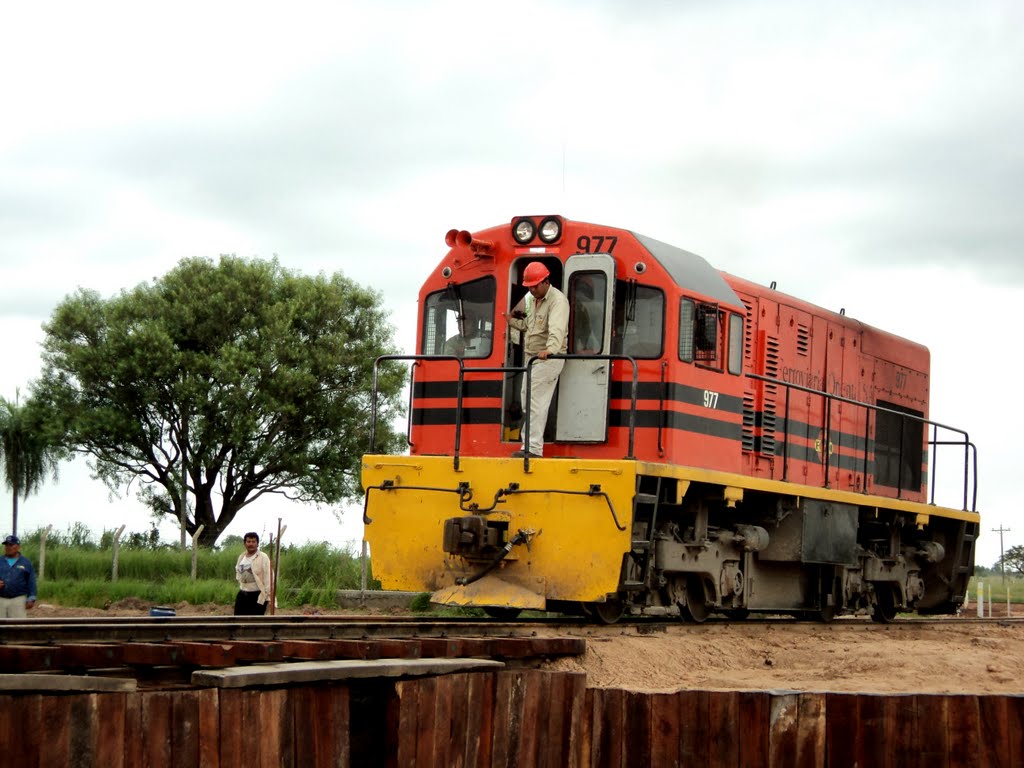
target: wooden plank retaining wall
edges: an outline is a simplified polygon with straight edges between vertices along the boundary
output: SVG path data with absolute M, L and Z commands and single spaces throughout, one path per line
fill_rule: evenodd
M 200 766 L 204 768 L 306 766 L 743 766 L 1024 766 L 1024 696 L 924 695 L 880 695 L 770 691 L 643 693 L 611 689 L 586 689 L 583 675 L 526 670 L 453 674 L 400 681 L 380 680 L 256 689 L 197 688 L 119 693 L 21 693 L 0 695 L 0 745 L 21 768 L 32 766 Z

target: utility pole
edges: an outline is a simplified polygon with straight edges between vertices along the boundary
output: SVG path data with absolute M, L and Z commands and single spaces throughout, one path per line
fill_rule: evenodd
M 998 529 L 990 529 L 994 532 L 998 532 L 1000 536 L 1000 548 L 1001 554 L 1000 561 L 1002 580 L 1005 585 L 1005 567 L 1003 541 L 1003 534 L 1012 530 L 1001 525 Z

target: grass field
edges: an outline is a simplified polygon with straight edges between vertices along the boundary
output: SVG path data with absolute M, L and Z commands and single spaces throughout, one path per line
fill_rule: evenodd
M 995 603 L 1005 603 L 1008 595 L 1011 603 L 1024 603 L 1024 577 L 1019 576 L 1007 575 L 1005 579 L 999 574 L 992 574 L 982 577 L 975 576 L 971 581 L 969 589 L 969 604 L 975 604 L 978 596 L 978 586 L 979 582 L 985 585 L 985 601 L 991 600 Z
M 113 551 L 110 547 L 70 545 L 59 540 L 47 540 L 43 576 L 39 584 L 39 600 L 57 605 L 102 608 L 130 597 L 162 604 L 173 604 L 184 601 L 194 605 L 209 603 L 232 604 L 236 593 L 235 564 L 242 546 L 218 550 L 199 550 L 196 580 L 191 579 L 192 552 L 164 546 L 120 549 L 118 561 L 118 580 L 112 580 Z M 343 589 L 359 589 L 361 566 L 358 554 L 323 543 L 283 547 L 280 552 L 278 602 L 281 607 L 312 605 L 327 607 L 336 606 L 336 591 Z M 35 565 L 38 572 L 40 565 L 38 536 L 23 539 L 22 551 Z M 368 572 L 368 588 L 380 588 Z

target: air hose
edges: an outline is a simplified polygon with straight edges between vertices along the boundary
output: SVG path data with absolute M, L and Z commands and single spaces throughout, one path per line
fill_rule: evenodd
M 514 537 L 507 542 L 501 549 L 494 559 L 480 572 L 470 577 L 460 577 L 455 580 L 455 584 L 461 586 L 466 586 L 482 578 L 488 574 L 499 565 L 502 560 L 508 555 L 515 546 L 524 543 L 528 540 L 528 536 L 525 531 L 519 530 Z

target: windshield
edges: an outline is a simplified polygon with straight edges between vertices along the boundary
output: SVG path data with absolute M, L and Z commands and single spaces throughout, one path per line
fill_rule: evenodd
M 496 285 L 495 278 L 488 277 L 462 284 L 451 283 L 446 289 L 428 295 L 424 307 L 422 354 L 433 355 L 454 355 L 467 358 L 482 358 L 490 356 L 492 350 Z

